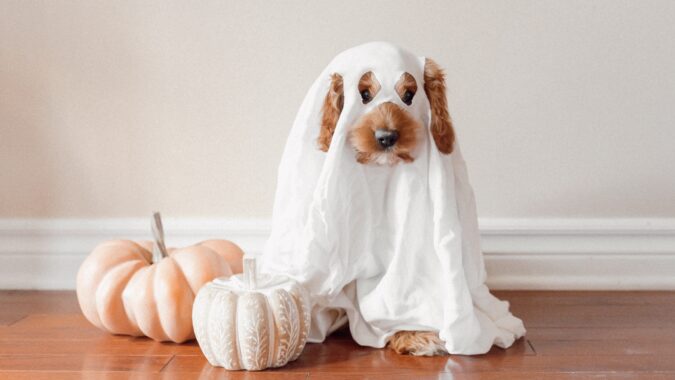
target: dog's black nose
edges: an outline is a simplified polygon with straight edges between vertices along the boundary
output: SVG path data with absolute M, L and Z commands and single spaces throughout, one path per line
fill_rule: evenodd
M 379 146 L 384 149 L 389 148 L 395 145 L 399 137 L 398 132 L 394 130 L 384 129 L 377 129 L 375 132 L 375 138 Z

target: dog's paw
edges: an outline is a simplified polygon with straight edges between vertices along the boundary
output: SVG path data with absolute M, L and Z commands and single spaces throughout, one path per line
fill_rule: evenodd
M 429 356 L 446 355 L 447 351 L 445 348 L 444 342 L 439 338 L 437 333 L 426 331 L 399 331 L 390 337 L 387 346 L 397 353 L 418 356 Z

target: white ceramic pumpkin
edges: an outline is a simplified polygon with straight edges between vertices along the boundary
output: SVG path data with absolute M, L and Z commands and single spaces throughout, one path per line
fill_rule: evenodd
M 193 323 L 196 338 L 202 351 L 210 364 L 232 370 L 257 370 L 280 367 L 298 358 L 304 348 L 309 331 L 310 323 L 309 297 L 303 287 L 293 280 L 283 276 L 255 275 L 255 259 L 244 259 L 244 274 L 214 280 L 206 285 L 199 291 L 193 307 Z

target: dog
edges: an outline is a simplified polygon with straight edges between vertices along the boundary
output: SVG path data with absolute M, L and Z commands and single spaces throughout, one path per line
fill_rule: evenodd
M 355 150 L 357 162 L 364 164 L 369 163 L 394 165 L 399 162 L 410 162 L 414 160 L 410 153 L 417 143 L 417 130 L 421 128 L 421 121 L 417 120 L 401 106 L 391 102 L 385 102 L 360 118 L 350 129 L 350 143 Z M 427 58 L 425 62 L 423 87 L 429 101 L 432 114 L 431 123 L 431 131 L 439 152 L 446 154 L 452 153 L 455 136 L 447 105 L 445 78 L 444 72 L 436 62 Z M 318 139 L 318 148 L 324 152 L 328 151 L 344 101 L 343 78 L 338 74 L 332 74 L 330 86 L 323 103 L 321 114 L 321 127 Z M 364 105 L 373 100 L 380 90 L 380 85 L 373 72 L 367 72 L 360 78 L 358 89 Z M 396 84 L 396 91 L 403 103 L 410 105 L 418 90 L 418 86 L 413 76 L 404 72 Z
M 392 102 L 384 102 L 358 119 L 349 129 L 349 141 L 355 152 L 355 159 L 361 164 L 392 165 L 414 162 L 412 152 L 418 143 L 418 132 L 422 127 L 422 122 L 416 118 L 403 107 Z M 455 140 L 455 134 L 448 110 L 446 95 L 445 74 L 436 61 L 426 58 L 424 70 L 424 83 L 419 85 L 410 73 L 402 73 L 395 86 L 395 91 L 405 105 L 410 105 L 421 86 L 429 101 L 431 112 L 430 129 L 437 148 L 443 155 L 452 153 Z M 447 354 L 444 343 L 435 331 L 399 331 L 390 337 L 387 346 L 397 353 L 421 356 L 429 356 Z M 317 141 L 318 149 L 327 153 L 344 103 L 344 88 L 342 77 L 338 74 L 332 74 L 330 86 L 322 105 L 320 132 Z M 367 72 L 359 79 L 358 88 L 362 103 L 366 104 L 375 99 L 381 87 L 373 72 Z

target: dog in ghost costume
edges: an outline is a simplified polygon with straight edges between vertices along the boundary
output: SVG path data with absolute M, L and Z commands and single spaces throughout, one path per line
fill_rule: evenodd
M 473 194 L 448 112 L 443 72 L 434 61 L 414 55 L 389 43 L 373 42 L 352 48 L 336 56 L 310 88 L 302 104 L 288 138 L 279 168 L 271 234 L 260 261 L 262 272 L 287 274 L 304 285 L 310 294 L 312 306 L 312 324 L 309 342 L 321 342 L 332 332 L 348 323 L 352 336 L 359 344 L 374 347 L 389 347 L 400 353 L 421 355 L 485 353 L 494 345 L 506 348 L 525 333 L 523 323 L 510 313 L 508 303 L 491 295 L 485 284 L 485 274 Z

